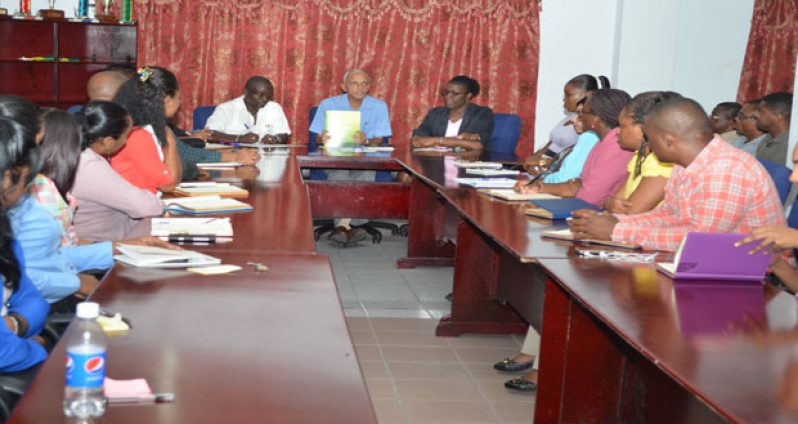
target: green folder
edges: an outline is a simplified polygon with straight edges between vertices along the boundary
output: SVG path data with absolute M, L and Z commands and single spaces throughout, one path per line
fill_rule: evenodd
M 354 137 L 356 132 L 360 131 L 360 117 L 361 115 L 359 111 L 326 111 L 325 118 L 325 129 L 328 133 L 330 137 L 325 146 L 326 148 L 347 147 L 353 147 L 357 145 Z

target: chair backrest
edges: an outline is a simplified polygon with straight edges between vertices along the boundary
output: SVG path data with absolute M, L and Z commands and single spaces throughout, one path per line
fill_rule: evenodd
M 200 130 L 204 129 L 208 118 L 212 115 L 214 111 L 216 106 L 210 105 L 212 106 L 201 106 L 196 108 L 193 113 L 193 130 Z
M 316 134 L 310 131 L 309 130 L 308 145 L 308 151 L 315 151 L 317 147 L 316 144 Z M 310 108 L 309 113 L 309 119 L 308 124 L 309 128 L 312 123 L 318 108 L 319 107 L 315 106 Z
M 68 112 L 74 114 L 76 114 L 80 112 L 84 109 L 85 106 L 81 104 L 77 105 L 74 105 L 68 108 L 67 111 Z
M 513 153 L 520 136 L 522 123 L 521 119 L 518 115 L 514 114 L 494 113 L 494 127 L 490 143 L 488 150 L 492 152 Z
M 792 183 L 788 180 L 792 172 L 789 168 L 784 166 L 767 160 L 759 159 L 760 162 L 769 174 L 771 177 L 775 185 L 780 198 L 781 202 L 784 203 L 789 193 Z

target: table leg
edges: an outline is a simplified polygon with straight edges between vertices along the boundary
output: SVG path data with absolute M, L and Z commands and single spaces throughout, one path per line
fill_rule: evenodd
M 452 266 L 454 262 L 454 246 L 442 237 L 444 228 L 445 204 L 435 190 L 417 178 L 413 178 L 410 189 L 408 220 L 409 227 L 407 256 L 397 261 L 397 268 L 413 268 L 417 266 Z
M 498 288 L 500 279 L 507 274 L 502 272 L 502 255 L 504 250 L 488 241 L 469 223 L 461 221 L 458 226 L 452 307 L 451 314 L 441 319 L 436 331 L 437 336 L 458 336 L 464 333 L 508 333 L 525 334 L 529 325 L 509 306 L 499 302 Z

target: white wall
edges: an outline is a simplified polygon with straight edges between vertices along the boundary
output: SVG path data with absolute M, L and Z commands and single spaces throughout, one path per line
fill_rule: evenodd
M 754 0 L 687 0 L 673 1 L 651 0 L 616 0 L 597 2 L 593 0 L 569 0 L 565 1 L 545 1 L 541 18 L 541 45 L 536 128 L 536 144 L 539 148 L 548 141 L 548 132 L 561 114 L 561 94 L 562 84 L 577 72 L 604 73 L 612 76 L 613 85 L 634 95 L 642 91 L 668 89 L 696 99 L 709 111 L 718 102 L 735 100 L 750 26 Z M 585 22 L 583 30 L 566 27 L 562 22 Z M 617 9 L 617 15 L 607 16 L 611 9 Z M 592 44 L 594 51 L 587 50 Z

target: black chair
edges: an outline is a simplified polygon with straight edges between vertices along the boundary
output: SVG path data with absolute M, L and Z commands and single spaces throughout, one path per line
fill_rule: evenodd
M 372 243 L 380 243 L 382 239 L 382 232 L 378 229 L 384 229 L 390 231 L 392 235 L 398 235 L 407 236 L 408 232 L 407 224 L 400 226 L 390 223 L 378 221 L 369 221 L 368 223 L 351 227 L 362 229 L 371 237 Z M 314 227 L 314 235 L 316 242 L 324 233 L 330 233 L 335 230 L 334 219 L 314 219 L 313 223 Z M 315 169 L 310 169 L 310 180 L 323 181 L 327 180 L 327 175 L 323 170 Z M 389 171 L 377 171 L 375 182 L 395 182 Z M 309 139 L 308 148 L 309 152 L 315 151 L 319 148 L 316 142 L 316 134 L 309 131 Z M 318 107 L 312 107 L 309 112 L 309 122 L 313 122 Z M 383 141 L 383 145 L 389 145 L 389 138 L 385 137 Z
M 26 370 L 11 374 L 0 374 L 0 423 L 4 423 L 10 415 L 18 399 L 23 395 L 31 381 L 32 381 L 39 369 L 38 365 Z

